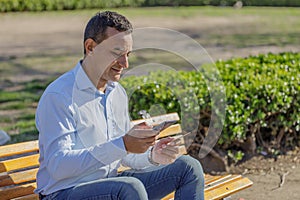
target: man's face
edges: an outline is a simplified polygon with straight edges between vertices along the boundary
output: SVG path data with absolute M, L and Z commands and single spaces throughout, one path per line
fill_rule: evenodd
M 108 53 L 112 56 L 111 59 L 113 60 L 109 66 L 106 69 L 101 77 L 101 80 L 106 81 L 119 81 L 123 69 L 127 69 L 129 65 L 128 60 L 129 53 L 131 52 L 132 48 L 132 35 L 124 32 L 120 32 L 118 31 L 114 28 L 108 27 L 106 31 L 106 34 L 108 38 L 109 43 L 108 48 Z
M 98 44 L 93 40 L 89 38 L 85 42 L 85 47 L 87 53 L 82 63 L 82 65 L 90 79 L 96 87 L 103 87 L 107 81 L 119 81 L 121 73 L 124 68 L 128 68 L 128 56 L 132 49 L 132 35 L 125 32 L 118 32 L 115 28 L 107 27 L 106 34 L 107 38 Z

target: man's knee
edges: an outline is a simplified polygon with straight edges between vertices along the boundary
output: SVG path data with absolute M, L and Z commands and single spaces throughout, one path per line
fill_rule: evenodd
M 127 188 L 127 189 L 140 191 L 141 190 L 145 190 L 143 183 L 138 179 L 133 177 L 118 177 L 123 180 L 122 181 L 123 186 Z
M 182 155 L 184 156 L 179 157 L 176 161 L 180 166 L 182 169 L 186 169 L 185 172 L 185 173 L 189 173 L 191 175 L 196 177 L 193 178 L 197 178 L 200 179 L 201 182 L 204 182 L 204 176 L 202 167 L 199 161 L 192 157 L 187 155 Z
M 139 179 L 132 177 L 119 177 L 120 181 L 121 185 L 122 184 L 120 192 L 120 196 L 126 197 L 126 199 L 147 199 L 147 193 L 145 188 L 143 184 Z M 121 199 L 123 199 L 122 197 Z

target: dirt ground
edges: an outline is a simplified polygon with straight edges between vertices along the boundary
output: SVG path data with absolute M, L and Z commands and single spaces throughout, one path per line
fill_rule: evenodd
M 286 155 L 280 156 L 275 160 L 274 158 L 265 158 L 262 156 L 256 156 L 249 160 L 237 166 L 231 167 L 230 172 L 235 173 L 242 174 L 247 177 L 254 182 L 253 186 L 245 190 L 239 192 L 232 196 L 232 199 L 253 199 L 251 200 L 260 199 L 300 199 L 299 183 L 300 185 L 300 149 L 296 149 L 295 151 L 290 152 Z
M 21 19 L 19 15 L 7 15 L 1 14 L 0 19 L 0 61 L 5 62 L 12 57 L 20 57 L 42 53 L 46 55 L 55 54 L 73 54 L 79 57 L 81 52 L 82 38 L 81 40 L 84 25 L 92 14 L 60 15 L 56 16 L 55 14 L 33 16 L 35 15 L 25 15 Z M 253 186 L 232 196 L 232 199 L 300 199 L 300 150 L 298 149 L 285 155 L 278 157 L 277 160 L 260 156 L 256 156 L 249 160 L 237 166 L 231 167 L 230 171 L 233 173 L 240 173 L 249 178 L 254 182 Z M 242 20 L 238 19 L 229 20 L 220 18 L 195 18 L 187 20 L 181 17 L 175 21 L 171 18 L 154 18 L 132 18 L 131 21 L 137 27 L 155 26 L 178 30 L 190 35 L 201 33 L 206 34 L 217 26 L 219 31 L 230 31 L 226 28 L 232 27 L 232 22 L 236 25 L 244 23 L 252 20 L 251 18 Z M 232 48 L 229 46 L 221 46 L 209 44 L 204 47 L 214 60 L 221 59 L 227 59 L 233 57 L 244 57 L 250 55 L 256 55 L 259 53 L 291 51 L 300 51 L 300 44 L 281 46 L 279 47 L 274 45 L 264 46 L 252 46 L 240 48 Z M 62 70 L 54 66 L 49 73 L 43 73 L 42 69 L 37 70 L 27 69 L 24 71 L 16 71 L 12 74 L 7 74 L 5 78 L 13 81 L 28 80 L 47 76 L 57 69 Z M 201 20 L 201 26 L 195 25 Z M 71 64 L 74 65 L 78 60 L 74 60 Z

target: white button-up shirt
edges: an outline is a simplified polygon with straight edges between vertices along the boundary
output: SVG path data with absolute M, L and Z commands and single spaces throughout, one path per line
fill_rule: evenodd
M 37 176 L 37 188 L 34 192 L 46 195 L 62 189 L 69 188 L 78 184 L 109 177 L 113 177 L 117 175 L 117 169 L 121 163 L 135 169 L 142 169 L 151 165 L 147 158 L 148 151 L 142 154 L 127 154 L 122 137 L 130 128 L 130 120 L 128 112 L 128 99 L 124 88 L 116 82 L 108 82 L 105 93 L 98 91 L 87 76 L 79 62 L 75 68 L 60 77 L 48 86 L 41 98 L 36 113 L 36 125 L 39 132 L 40 166 Z

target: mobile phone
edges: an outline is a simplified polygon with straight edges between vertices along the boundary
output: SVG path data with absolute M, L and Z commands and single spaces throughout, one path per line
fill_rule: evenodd
M 177 120 L 168 120 L 170 121 L 165 121 L 161 123 L 158 125 L 153 126 L 153 130 L 158 131 L 160 132 L 169 127 L 172 125 L 177 123 Z

